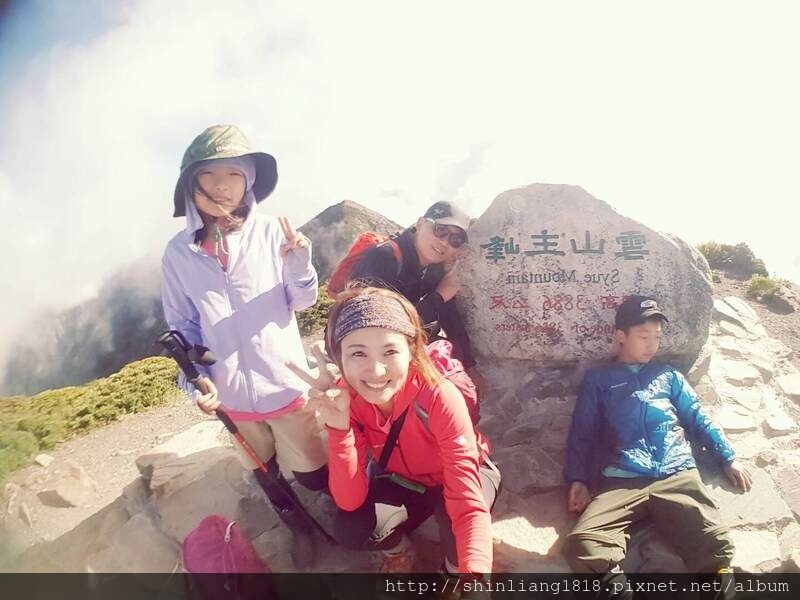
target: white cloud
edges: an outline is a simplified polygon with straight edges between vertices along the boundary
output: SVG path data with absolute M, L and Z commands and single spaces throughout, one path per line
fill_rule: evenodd
M 772 269 L 800 281 L 800 264 L 785 252 L 794 238 L 792 219 L 784 217 L 800 196 L 796 172 L 796 139 L 800 139 L 799 94 L 794 62 L 800 45 L 794 30 L 798 9 L 788 2 L 757 6 L 735 2 L 673 3 L 664 8 L 638 2 L 505 4 L 340 2 L 178 2 L 121 3 L 110 30 L 84 44 L 57 44 L 31 64 L 24 80 L 12 82 L 2 113 L 0 198 L 4 217 L 12 221 L 4 245 L 12 254 L 0 300 L 2 314 L 80 300 L 119 265 L 160 249 L 180 223 L 170 217 L 171 193 L 182 151 L 202 128 L 216 122 L 238 122 L 256 146 L 277 155 L 281 182 L 265 208 L 301 223 L 331 203 L 350 197 L 406 224 L 442 195 L 455 194 L 477 215 L 504 189 L 537 181 L 574 183 L 654 228 L 674 232 L 689 240 L 747 241 Z

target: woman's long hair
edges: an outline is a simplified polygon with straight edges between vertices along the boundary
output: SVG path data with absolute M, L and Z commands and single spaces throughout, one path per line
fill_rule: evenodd
M 368 286 L 361 282 L 352 282 L 339 295 L 336 302 L 329 311 L 325 335 L 326 347 L 328 354 L 343 374 L 341 355 L 341 344 L 334 341 L 334 333 L 336 324 L 343 306 L 351 299 L 365 295 L 377 295 L 392 298 L 399 302 L 409 318 L 415 330 L 414 337 L 406 336 L 410 350 L 410 366 L 419 373 L 425 382 L 434 387 L 442 378 L 431 361 L 426 351 L 427 336 L 415 307 L 403 296 L 391 290 Z

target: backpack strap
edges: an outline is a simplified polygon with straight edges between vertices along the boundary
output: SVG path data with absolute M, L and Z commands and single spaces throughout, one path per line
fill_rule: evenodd
M 430 433 L 431 431 L 429 423 L 429 414 L 427 410 L 423 408 L 419 401 L 419 396 L 412 401 L 415 413 L 426 429 Z M 427 403 L 429 406 L 433 393 L 433 391 L 429 389 L 427 392 Z
M 395 275 L 396 278 L 399 277 L 403 264 L 403 255 L 402 250 L 400 246 L 395 237 L 390 237 L 390 238 L 378 245 L 388 245 L 392 248 L 393 254 L 396 260 L 397 264 L 397 269 Z
M 381 472 L 384 472 L 398 439 L 401 428 L 402 429 L 408 410 L 408 406 L 393 424 L 388 435 L 379 459 L 378 464 Z

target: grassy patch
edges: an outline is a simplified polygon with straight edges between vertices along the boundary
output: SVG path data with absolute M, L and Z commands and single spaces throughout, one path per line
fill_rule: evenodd
M 39 452 L 51 449 L 60 442 L 116 420 L 125 415 L 137 413 L 152 407 L 165 404 L 175 399 L 180 393 L 176 385 L 177 365 L 173 360 L 163 357 L 153 357 L 131 363 L 113 375 L 81 385 L 45 391 L 30 397 L 0 398 L 0 482 L 13 471 L 25 465 L 31 456 Z
M 328 313 L 330 308 L 334 302 L 327 294 L 327 285 L 322 285 L 319 289 L 318 299 L 315 305 L 303 311 L 296 313 L 299 330 L 302 336 L 307 336 L 323 329 L 327 321 Z
M 763 301 L 771 298 L 781 293 L 781 282 L 777 280 L 757 275 L 751 278 L 746 291 L 746 295 L 750 298 Z
M 711 268 L 721 270 L 739 278 L 746 279 L 754 275 L 769 276 L 763 260 L 757 258 L 747 244 L 741 243 L 735 245 L 723 244 L 715 242 L 706 242 L 696 247 L 706 258 Z

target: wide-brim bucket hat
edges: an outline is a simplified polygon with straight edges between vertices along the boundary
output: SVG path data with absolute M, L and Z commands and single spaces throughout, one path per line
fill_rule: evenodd
M 185 200 L 190 189 L 188 179 L 193 171 L 192 167 L 199 162 L 226 158 L 251 157 L 255 165 L 256 175 L 252 190 L 256 202 L 262 202 L 274 189 L 277 182 L 277 167 L 275 158 L 269 154 L 261 152 L 253 152 L 246 137 L 235 125 L 216 125 L 208 128 L 195 138 L 185 152 L 181 163 L 180 174 L 174 191 L 174 217 L 185 216 Z

